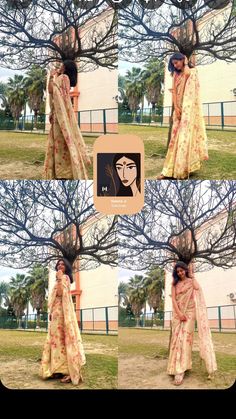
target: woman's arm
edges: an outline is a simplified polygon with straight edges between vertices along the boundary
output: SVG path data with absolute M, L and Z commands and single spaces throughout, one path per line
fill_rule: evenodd
M 186 321 L 187 319 L 185 315 L 180 311 L 178 305 L 176 301 L 176 296 L 175 287 L 172 283 L 172 289 L 171 293 L 172 297 L 172 304 L 174 309 L 181 321 Z
M 197 281 L 195 281 L 197 280 L 193 278 L 193 287 L 195 290 L 199 290 L 200 287 Z

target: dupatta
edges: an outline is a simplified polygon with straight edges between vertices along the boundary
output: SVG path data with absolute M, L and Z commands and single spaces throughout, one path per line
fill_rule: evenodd
M 87 153 L 85 143 L 77 122 L 71 100 L 70 93 L 70 84 L 68 76 L 63 74 L 54 79 L 53 84 L 53 91 L 51 101 L 54 116 L 60 128 L 62 135 L 62 139 L 69 150 L 73 179 L 88 179 L 87 169 L 86 166 L 90 165 L 91 161 Z M 53 137 L 53 131 L 51 128 L 49 135 L 49 143 L 51 146 L 46 157 L 45 168 L 45 173 L 46 179 L 51 179 L 55 177 L 54 170 L 54 149 L 53 144 L 55 140 Z M 60 162 L 63 166 L 63 161 Z
M 217 366 L 214 348 L 213 345 L 210 327 L 209 328 L 209 323 L 207 314 L 207 310 L 203 292 L 199 285 L 199 289 L 194 291 L 196 306 L 196 310 L 197 326 L 199 339 L 200 353 L 200 357 L 204 360 L 205 364 L 208 374 L 213 374 L 217 370 Z
M 86 360 L 83 346 L 81 336 L 78 325 L 76 316 L 70 291 L 69 279 L 67 275 L 62 275 L 62 302 L 64 318 L 64 328 L 66 352 L 67 358 L 68 368 L 70 375 L 71 380 L 74 385 L 78 384 L 81 376 L 80 372 L 81 366 L 85 364 Z M 55 285 L 50 296 L 48 306 L 50 311 L 52 307 L 57 293 L 57 286 Z

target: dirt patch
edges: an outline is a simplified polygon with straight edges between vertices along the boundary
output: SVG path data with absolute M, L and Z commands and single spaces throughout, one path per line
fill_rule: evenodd
M 201 381 L 193 376 L 191 372 L 187 372 L 184 380 L 182 386 L 175 386 L 173 383 L 173 377 L 168 375 L 166 372 L 167 366 L 167 359 L 161 359 L 144 356 L 125 356 L 121 355 L 119 358 L 118 381 L 118 388 L 123 389 L 200 389 L 204 389 L 215 388 L 214 382 L 206 379 L 205 382 Z M 221 386 L 217 385 L 217 388 L 225 388 L 223 381 Z
M 1 381 L 4 386 L 10 389 L 73 389 L 87 388 L 83 383 L 78 386 L 74 386 L 74 385 L 70 383 L 66 384 L 60 383 L 60 380 L 51 379 L 45 380 L 42 379 L 39 374 L 40 362 L 36 362 L 32 360 L 26 360 L 22 359 L 20 360 L 16 360 L 1 362 L 0 373 Z
M 14 161 L 14 162 L 5 164 L 7 163 L 3 162 L 0 161 L 0 178 L 3 179 L 41 179 L 42 177 L 43 167 L 43 163 L 32 164 L 25 162 Z

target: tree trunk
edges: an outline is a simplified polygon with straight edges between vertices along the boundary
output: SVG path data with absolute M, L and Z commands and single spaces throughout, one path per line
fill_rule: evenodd
M 34 128 L 32 129 L 37 130 L 37 124 L 38 110 L 35 110 L 34 113 Z
M 19 119 L 15 119 L 15 130 L 18 130 L 19 124 Z
M 39 329 L 40 327 L 40 309 L 37 309 L 37 317 L 36 328 Z
M 154 120 L 155 116 L 155 112 L 156 106 L 155 108 L 155 103 L 152 103 L 152 118 L 151 122 L 155 122 L 155 118 Z

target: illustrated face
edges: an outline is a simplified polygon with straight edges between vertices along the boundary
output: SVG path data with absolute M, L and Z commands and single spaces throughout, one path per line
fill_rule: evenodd
M 172 59 L 172 64 L 174 65 L 175 69 L 180 70 L 182 69 L 184 64 L 184 60 L 178 60 L 174 59 L 173 61 Z
M 119 177 L 123 185 L 127 187 L 131 185 L 135 180 L 137 177 L 137 168 L 136 163 L 132 160 L 124 156 L 125 157 L 120 158 L 116 163 L 116 169 Z
M 57 266 L 57 270 L 61 270 L 64 274 L 65 270 L 65 266 L 64 262 L 60 260 Z
M 182 279 L 186 276 L 186 272 L 183 268 L 179 267 L 177 269 L 177 273 L 180 279 Z

